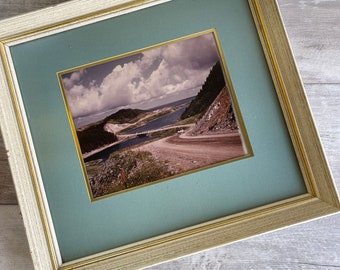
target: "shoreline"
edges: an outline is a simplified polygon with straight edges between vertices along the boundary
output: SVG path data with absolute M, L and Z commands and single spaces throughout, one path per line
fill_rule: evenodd
M 197 135 L 193 136 L 187 134 L 192 130 L 190 129 L 183 134 L 179 134 L 178 137 L 184 140 L 188 140 L 188 141 L 192 140 L 196 140 L 198 139 L 203 140 L 207 138 L 219 138 L 230 137 L 239 135 L 240 136 L 239 130 L 235 130 L 224 133 L 211 134 Z M 129 138 L 125 138 L 123 139 L 110 144 L 105 145 L 99 148 L 93 150 L 89 152 L 82 154 L 82 158 L 85 159 L 103 151 L 111 147 L 119 144 L 127 140 Z M 164 138 L 151 142 L 145 144 L 148 145 L 146 144 L 151 144 L 162 140 L 171 138 L 172 136 L 169 137 Z M 141 147 L 144 145 L 144 144 L 140 146 L 136 146 L 136 148 Z
M 109 144 L 108 144 L 96 149 L 86 153 L 82 154 L 82 158 L 85 159 L 104 150 L 111 147 L 115 145 L 117 145 L 125 141 L 126 140 L 120 140 L 113 143 Z

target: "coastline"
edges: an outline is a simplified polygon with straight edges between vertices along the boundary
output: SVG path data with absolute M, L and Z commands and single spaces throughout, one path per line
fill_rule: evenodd
M 93 150 L 89 152 L 82 154 L 82 158 L 85 159 L 104 150 L 111 147 L 115 145 L 117 145 L 121 143 L 126 140 L 121 140 L 117 141 L 113 143 L 105 145 L 99 148 Z

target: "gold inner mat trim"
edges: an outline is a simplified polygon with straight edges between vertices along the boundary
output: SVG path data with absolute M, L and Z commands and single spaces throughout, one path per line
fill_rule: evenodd
M 27 161 L 27 163 L 37 201 L 38 210 L 40 215 L 50 257 L 52 266 L 55 269 L 59 269 L 59 262 L 57 254 L 60 251 L 56 251 L 53 243 L 53 239 L 47 216 L 45 210 L 46 205 L 44 204 L 36 173 L 28 138 L 25 128 L 23 117 L 14 85 L 9 62 L 9 57 L 6 52 L 7 43 L 13 42 L 26 37 L 31 37 L 39 33 L 55 29 L 67 25 L 79 23 L 95 17 L 102 16 L 115 12 L 121 11 L 146 4 L 156 2 L 156 0 L 136 0 L 134 1 L 94 12 L 77 17 L 41 27 L 28 31 L 26 31 L 0 39 L 0 56 L 4 65 L 4 69 L 7 82 L 11 98 L 16 119 L 17 119 L 19 132 L 22 139 L 23 148 Z
M 91 17 L 102 15 L 115 11 L 122 10 L 154 1 L 155 0 L 145 1 L 138 0 L 127 4 L 123 4 L 117 7 L 110 8 L 103 11 L 99 11 L 64 21 L 59 23 L 46 26 L 22 33 L 0 40 L 0 52 L 3 63 L 4 62 L 6 78 L 8 83 L 13 104 L 18 123 L 20 134 L 23 140 L 23 145 L 27 161 L 38 203 L 39 211 L 41 216 L 51 258 L 55 269 L 59 268 L 55 254 L 49 227 L 37 179 L 31 155 L 31 151 L 29 145 L 23 122 L 22 115 L 15 91 L 15 88 L 12 81 L 12 77 L 4 46 L 8 42 L 32 35 L 68 24 L 84 21 Z M 147 244 L 130 248 L 117 253 L 112 253 L 103 257 L 99 257 L 91 260 L 69 266 L 63 266 L 59 269 L 71 269 L 101 261 L 138 250 L 153 246 L 191 235 L 223 226 L 257 216 L 283 209 L 291 206 L 296 205 L 310 201 L 312 198 L 307 196 L 292 202 L 273 207 L 269 207 L 268 209 L 254 212 L 248 216 L 244 216 L 224 221 L 214 223 L 198 229 L 194 229 L 175 236 L 163 239 Z M 316 196 L 318 195 L 316 187 L 305 155 L 303 150 L 303 145 L 296 126 L 287 94 L 283 90 L 284 94 L 284 101 L 289 104 L 288 108 L 289 116 L 293 130 L 298 142 L 303 160 L 306 165 L 311 184 Z M 267 43 L 267 49 L 269 49 L 276 75 L 282 89 L 284 89 L 284 84 L 280 76 L 279 69 L 272 51 L 270 42 L 264 26 L 260 9 L 256 0 L 248 0 L 254 3 L 257 19 L 261 22 L 262 32 Z
M 184 238 L 209 231 L 254 218 L 255 218 L 275 212 L 317 200 L 319 200 L 308 194 L 304 194 L 299 196 L 269 205 L 270 206 L 260 207 L 232 215 L 226 218 L 222 218 L 217 221 L 207 222 L 203 225 L 193 226 L 184 232 L 180 231 L 168 236 L 160 236 L 160 239 L 152 240 L 146 243 L 138 244 L 138 242 L 135 246 L 124 248 L 123 246 L 122 250 L 117 251 L 113 250 L 104 255 L 100 255 L 95 258 L 85 259 L 79 262 L 72 262 L 66 263 L 61 266 L 60 270 L 69 270 L 87 266 L 103 261 L 142 250 L 148 248 L 153 247 Z
M 68 19 L 55 23 L 50 24 L 27 31 L 25 31 L 0 39 L 0 43 L 8 43 L 13 42 L 25 37 L 25 38 L 34 36 L 34 35 L 62 27 L 67 25 L 78 24 L 86 21 L 90 19 L 103 16 L 130 9 L 136 7 L 149 4 L 153 2 L 157 2 L 157 0 L 135 0 L 133 1 L 101 10 L 100 10 L 83 15 Z
M 103 59 L 57 72 L 58 79 L 61 90 L 64 103 L 72 133 L 73 139 L 77 149 L 78 157 L 82 170 L 83 176 L 87 190 L 88 196 L 91 202 L 93 202 L 114 196 L 151 185 L 159 183 L 196 172 L 221 165 L 227 164 L 236 161 L 250 157 L 254 155 L 246 128 L 231 80 L 225 57 L 224 57 L 222 48 L 216 29 L 210 29 L 178 38 L 177 38 L 132 51 L 115 56 Z M 178 42 L 205 35 L 206 34 L 212 34 L 217 48 L 218 57 L 221 64 L 224 77 L 228 92 L 232 101 L 232 105 L 237 119 L 242 140 L 243 148 L 247 151 L 241 156 L 233 158 L 186 172 L 169 177 L 159 179 L 155 181 L 147 183 L 119 191 L 107 194 L 94 198 L 92 192 L 88 177 L 85 163 L 83 158 L 80 144 L 78 138 L 76 129 L 70 108 L 66 96 L 66 91 L 62 81 L 62 76 L 82 69 L 91 67 L 117 60 L 140 53 L 142 52 Z
M 266 55 L 270 58 L 268 59 L 269 65 L 273 69 L 272 77 L 278 84 L 279 89 L 276 89 L 277 93 L 282 97 L 283 103 L 279 98 L 281 106 L 287 110 L 287 113 L 283 113 L 286 119 L 286 123 L 289 129 L 293 133 L 291 137 L 297 156 L 298 160 L 304 165 L 303 168 L 300 164 L 300 169 L 304 172 L 306 172 L 306 176 L 304 179 L 306 186 L 310 188 L 313 196 L 319 197 L 319 192 L 317 188 L 310 164 L 307 157 L 306 153 L 297 124 L 296 118 L 294 116 L 292 107 L 284 81 L 280 72 L 280 68 L 274 53 L 272 44 L 271 43 L 263 16 L 259 6 L 258 0 L 248 0 L 254 8 L 254 14 L 258 21 L 258 25 L 260 29 L 265 47 Z
M 29 144 L 28 135 L 27 135 L 22 114 L 18 100 L 18 96 L 17 96 L 9 63 L 4 44 L 0 42 L 0 54 L 2 61 L 4 65 L 5 74 L 7 81 L 15 115 L 17 120 L 19 132 L 22 139 L 23 148 L 25 156 L 27 160 L 27 164 L 33 187 L 36 197 L 35 195 L 40 216 L 42 220 L 42 225 L 47 242 L 48 249 L 52 264 L 55 269 L 57 269 L 59 264 L 53 242 L 54 242 L 46 213 L 45 207 L 39 186 L 37 175 L 32 156 L 32 153 Z

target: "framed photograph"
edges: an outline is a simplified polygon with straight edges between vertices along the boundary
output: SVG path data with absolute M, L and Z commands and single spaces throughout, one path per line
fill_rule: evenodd
M 34 264 L 36 269 L 138 269 L 280 228 L 338 212 L 340 203 L 313 121 L 275 1 L 177 0 L 124 0 L 92 2 L 76 0 L 0 22 L 0 122 Z
M 84 173 L 85 182 L 88 188 L 90 200 L 94 200 L 166 179 L 176 178 L 183 174 L 249 156 L 251 147 L 238 109 L 232 99 L 232 88 L 226 68 L 223 69 L 222 52 L 219 48 L 216 30 L 209 30 L 158 45 L 58 73 L 59 79 L 70 120 Z

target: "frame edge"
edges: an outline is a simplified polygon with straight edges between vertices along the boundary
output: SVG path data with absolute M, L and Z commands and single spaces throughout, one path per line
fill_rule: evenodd
M 276 0 L 249 0 L 249 2 L 257 29 L 277 93 L 286 122 L 301 169 L 304 176 L 306 186 L 310 194 L 335 207 L 340 209 L 340 203 L 338 195 L 323 149 L 311 112 L 305 92 L 293 55 Z
M 4 44 L 0 43 L 0 53 L 1 51 L 0 63 L 4 65 L 0 67 L 0 87 L 5 91 L 0 91 L 0 116 L 1 128 L 6 149 L 8 150 L 8 157 L 17 197 L 19 204 L 29 245 L 34 267 L 38 269 L 55 269 L 51 256 L 49 246 L 45 237 L 45 231 L 40 210 L 36 196 L 36 191 L 32 179 L 32 169 L 27 157 L 28 148 L 23 141 L 23 127 L 17 119 L 17 110 L 13 104 L 13 100 L 11 94 L 10 74 L 2 67 L 6 67 L 7 59 L 4 48 Z M 8 85 L 5 84 L 6 80 Z
M 311 169 L 311 181 L 305 185 L 310 185 L 311 196 L 280 208 L 275 208 L 270 214 L 264 208 L 259 212 L 261 214 L 246 218 L 206 231 L 193 235 L 176 239 L 170 242 L 164 242 L 139 251 L 130 252 L 117 257 L 103 255 L 103 260 L 97 259 L 96 266 L 100 269 L 106 269 L 115 265 L 119 268 L 138 268 L 183 256 L 209 248 L 233 242 L 280 228 L 338 212 L 340 205 L 339 199 L 335 188 L 332 184 L 332 178 L 310 113 L 309 108 L 299 108 L 299 103 L 307 104 L 302 85 L 299 81 L 297 69 L 289 47 L 288 40 L 280 35 L 285 32 L 280 19 L 278 8 L 273 1 L 248 0 L 253 5 L 258 5 L 261 14 L 273 14 L 271 18 L 263 18 L 263 27 L 270 37 L 269 44 L 277 52 L 277 46 L 283 42 L 286 50 L 280 53 L 275 53 L 269 57 L 270 52 L 265 52 L 269 67 L 278 66 L 279 70 L 271 70 L 274 81 L 282 78 L 282 85 L 278 88 L 298 89 L 300 94 L 291 92 L 287 93 L 288 102 L 293 100 L 292 104 L 293 120 L 298 122 L 307 121 L 307 128 L 295 130 L 290 125 L 290 132 L 296 132 L 305 139 L 307 134 L 312 134 L 312 139 L 307 142 L 303 141 L 301 145 L 303 152 L 311 151 L 312 154 L 305 157 L 301 154 L 299 161 L 305 159 L 306 166 L 315 169 Z M 52 266 L 46 238 L 40 233 L 44 231 L 39 212 L 33 185 L 29 182 L 31 178 L 29 165 L 26 161 L 25 150 L 20 132 L 20 125 L 17 121 L 15 110 L 6 84 L 0 81 L 0 86 L 7 91 L 0 91 L 0 121 L 6 147 L 10 152 L 9 160 L 13 177 L 17 179 L 25 179 L 25 182 L 14 181 L 28 237 L 35 267 L 39 269 L 57 269 L 59 266 Z M 70 269 L 76 267 L 87 269 L 89 264 L 74 262 L 60 266 L 60 269 Z M 286 78 L 288 70 L 281 65 L 284 58 L 293 69 L 294 79 L 290 80 Z M 0 66 L 0 77 L 5 81 L 9 78 L 4 69 Z M 275 21 L 275 25 L 279 25 L 278 29 L 268 30 L 271 19 Z M 2 62 L 6 62 L 3 50 L 3 45 L 0 41 Z M 263 39 L 269 38 L 263 35 L 263 30 L 258 30 Z M 295 148 L 298 147 L 299 142 L 295 142 Z M 270 12 L 275 8 L 276 12 Z

